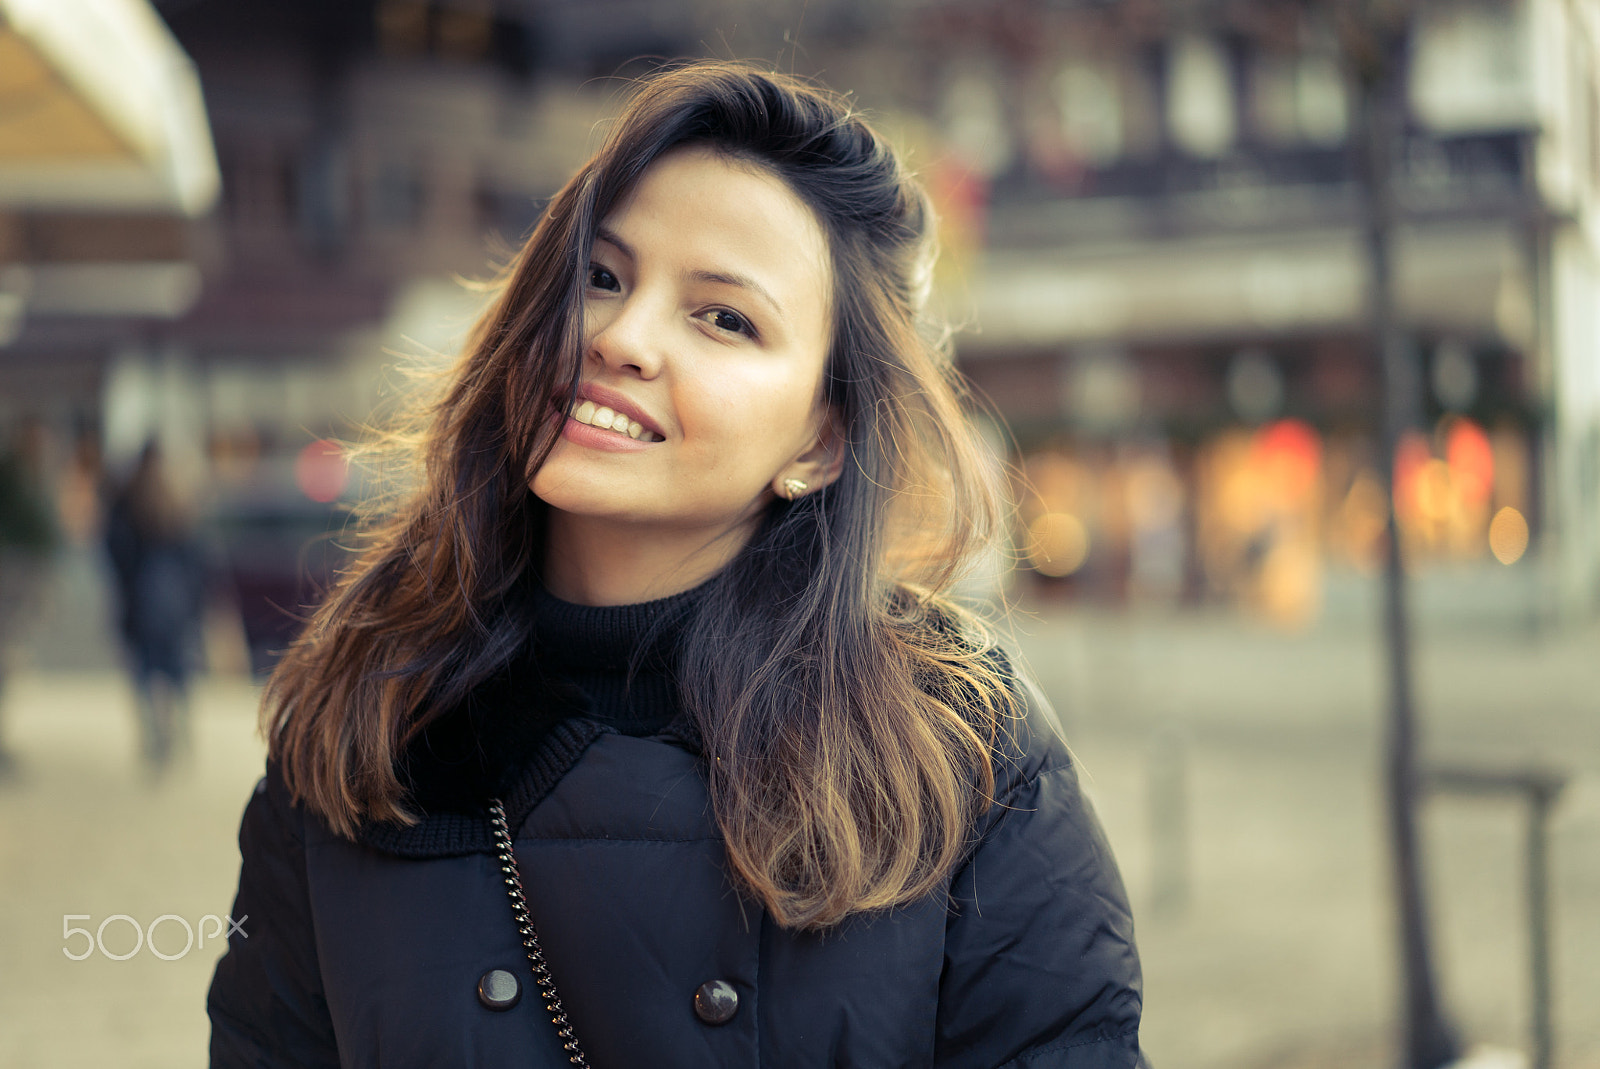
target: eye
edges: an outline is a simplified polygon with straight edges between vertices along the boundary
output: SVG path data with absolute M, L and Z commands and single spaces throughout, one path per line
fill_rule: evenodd
M 591 263 L 589 267 L 588 278 L 588 284 L 591 288 L 611 292 L 620 291 L 621 285 L 614 273 L 599 264 Z
M 704 320 L 721 331 L 740 334 L 754 338 L 756 334 L 754 327 L 743 317 L 736 313 L 726 309 L 711 309 L 703 314 Z

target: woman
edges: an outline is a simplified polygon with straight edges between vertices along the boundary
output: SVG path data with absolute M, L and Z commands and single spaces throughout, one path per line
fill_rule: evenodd
M 886 145 L 837 97 L 736 64 L 698 64 L 655 75 L 638 90 L 597 156 L 555 197 L 431 415 L 416 496 L 397 509 L 276 671 L 265 696 L 269 771 L 244 815 L 237 933 L 210 990 L 213 1065 L 390 1065 L 805 1066 L 1137 1066 L 1140 992 L 1130 919 L 1112 858 L 1046 710 L 945 592 L 995 527 L 996 501 L 946 363 L 917 326 L 929 268 L 927 202 Z M 537 936 L 519 936 L 521 889 Z

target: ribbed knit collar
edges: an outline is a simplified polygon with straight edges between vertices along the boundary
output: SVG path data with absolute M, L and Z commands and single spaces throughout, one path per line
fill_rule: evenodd
M 697 750 L 697 735 L 680 714 L 676 698 L 677 657 L 686 624 L 703 593 L 703 587 L 666 598 L 632 605 L 596 607 L 565 602 L 539 588 L 533 592 L 533 626 L 522 652 L 458 706 L 440 716 L 409 746 L 402 765 L 414 808 L 422 809 L 417 825 L 366 822 L 358 831 L 357 840 L 385 852 L 410 857 L 449 856 L 493 849 L 484 815 L 489 796 L 501 795 L 514 828 L 555 786 L 596 738 L 609 732 L 650 733 Z
M 625 672 L 641 666 L 666 667 L 674 664 L 684 625 L 703 594 L 703 587 L 648 602 L 616 606 L 587 606 L 561 600 L 540 587 L 533 593 L 534 617 L 532 650 L 549 673 Z

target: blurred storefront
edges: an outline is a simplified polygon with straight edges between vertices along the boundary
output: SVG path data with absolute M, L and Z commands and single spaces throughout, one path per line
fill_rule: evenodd
M 1218 5 L 1213 20 L 1154 18 L 1136 4 L 1066 10 L 1021 6 L 1011 27 L 961 17 L 963 9 L 946 4 L 952 49 L 987 41 L 990 92 L 982 122 L 949 109 L 948 135 L 982 191 L 982 246 L 952 289 L 952 307 L 979 325 L 959 343 L 963 368 L 1012 424 L 1021 452 L 1026 516 L 1019 547 L 1046 589 L 1107 599 L 1234 600 L 1290 625 L 1315 619 L 1328 581 L 1373 568 L 1384 508 L 1376 474 L 1380 375 L 1366 338 L 1361 200 L 1350 144 L 1352 97 L 1342 77 L 1334 24 L 1284 5 Z M 1590 7 L 1525 0 L 1418 4 L 1410 51 L 1409 108 L 1399 182 L 1398 302 L 1418 358 L 1416 427 L 1395 471 L 1397 507 L 1412 564 L 1512 569 L 1535 612 L 1549 619 L 1592 613 L 1599 602 L 1600 335 L 1594 330 L 1599 51 Z

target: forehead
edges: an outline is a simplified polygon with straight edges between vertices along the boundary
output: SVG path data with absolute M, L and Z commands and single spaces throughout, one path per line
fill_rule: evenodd
M 644 258 L 679 264 L 684 270 L 751 276 L 773 291 L 787 309 L 811 308 L 825 320 L 831 300 L 831 267 L 827 237 L 815 214 L 777 174 L 757 162 L 731 156 L 704 146 L 688 146 L 671 150 L 653 162 L 627 196 L 609 212 L 601 223 Z

